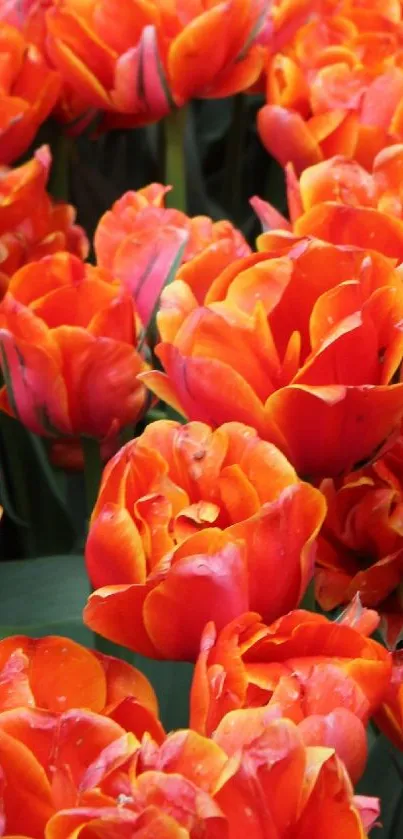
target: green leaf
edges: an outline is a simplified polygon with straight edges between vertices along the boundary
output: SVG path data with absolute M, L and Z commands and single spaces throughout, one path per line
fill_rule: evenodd
M 386 737 L 379 735 L 373 743 L 370 749 L 366 770 L 357 787 L 357 794 L 374 796 L 380 798 L 381 808 L 380 821 L 382 826 L 374 828 L 371 832 L 371 839 L 397 839 L 403 835 L 403 757 Z
M 63 487 L 50 463 L 42 440 L 31 433 L 19 422 L 3 413 L 0 414 L 0 436 L 2 483 L 0 487 L 1 497 L 7 515 L 13 520 L 14 524 L 10 531 L 10 542 L 4 546 L 3 555 L 11 558 L 60 553 L 66 553 L 72 550 L 77 538 L 76 530 L 69 513 L 63 491 Z
M 92 646 L 93 634 L 82 625 L 82 611 L 90 591 L 83 556 L 65 555 L 34 559 L 3 562 L 1 568 L 2 584 L 0 602 L 0 637 L 4 638 L 13 634 L 26 634 L 39 637 L 48 634 L 65 635 L 81 643 Z

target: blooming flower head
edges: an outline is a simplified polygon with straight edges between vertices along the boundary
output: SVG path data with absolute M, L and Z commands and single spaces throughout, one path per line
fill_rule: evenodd
M 313 571 L 315 538 L 325 514 L 323 498 L 318 490 L 300 481 L 285 457 L 272 445 L 261 441 L 254 430 L 238 423 L 229 423 L 214 431 L 202 422 L 183 426 L 167 420 L 150 424 L 141 436 L 121 449 L 105 468 L 98 498 L 92 517 L 86 549 L 87 570 L 95 590 L 85 607 L 84 620 L 91 628 L 114 641 L 150 657 L 193 660 L 197 655 L 202 632 L 208 620 L 213 619 L 219 628 L 249 608 L 257 609 L 270 620 L 292 608 L 300 601 Z
M 74 767 L 74 781 L 79 780 L 79 795 L 72 793 L 69 805 L 60 795 L 60 805 L 44 825 L 28 821 L 35 795 L 26 804 L 17 785 L 13 803 L 20 805 L 16 818 L 14 812 L 6 825 L 10 832 L 27 825 L 34 839 L 43 835 L 48 839 L 104 836 L 108 839 L 139 835 L 148 839 L 187 839 L 199 835 L 213 839 L 240 839 L 246 835 L 264 839 L 272 832 L 280 839 L 287 839 L 291 832 L 300 839 L 322 834 L 326 828 L 329 839 L 336 839 L 342 829 L 347 839 L 365 839 L 366 833 L 361 815 L 366 817 L 370 807 L 375 815 L 378 811 L 376 799 L 365 799 L 365 812 L 360 797 L 354 798 L 346 771 L 331 748 L 306 747 L 298 729 L 289 719 L 274 720 L 263 729 L 257 720 L 247 719 L 248 712 L 242 711 L 237 719 L 225 721 L 213 741 L 187 730 L 175 732 L 158 748 L 148 737 L 141 744 L 131 741 L 126 745 L 127 759 L 124 764 L 124 739 L 112 743 L 101 754 L 102 766 L 92 763 L 84 771 L 74 765 L 75 752 L 73 737 L 80 733 L 72 725 L 68 726 L 60 749 L 67 771 Z M 11 728 L 10 749 L 20 745 L 7 719 L 4 725 Z M 85 759 L 94 751 L 94 743 L 87 737 Z
M 401 281 L 392 261 L 373 251 L 329 244 L 315 239 L 293 237 L 282 231 L 274 237 L 269 232 L 258 239 L 259 253 L 234 262 L 210 284 L 201 306 L 184 277 L 164 289 L 158 319 L 162 343 L 155 349 L 165 372 L 149 372 L 142 377 L 156 394 L 192 420 L 200 420 L 216 426 L 231 419 L 253 425 L 261 437 L 278 445 L 303 477 L 334 476 L 358 467 L 361 462 L 374 457 L 399 424 L 403 406 L 401 384 L 391 384 L 402 359 L 403 346 L 401 326 L 403 307 Z
M 129 290 L 136 300 L 136 305 L 143 322 L 147 322 L 165 283 L 169 267 L 178 262 L 191 263 L 192 269 L 199 254 L 205 261 L 209 259 L 214 262 L 213 277 L 234 259 L 249 254 L 250 250 L 242 234 L 228 221 L 214 222 L 207 216 L 189 217 L 184 213 L 174 209 L 165 209 L 164 198 L 171 188 L 155 183 L 135 192 L 131 191 L 122 196 L 100 220 L 95 233 L 94 244 L 98 265 L 112 272 Z M 212 268 L 205 278 L 205 283 L 212 279 Z
M 30 161 L 15 169 L 0 168 L 0 273 L 2 288 L 6 290 L 10 276 L 25 264 L 39 259 L 43 256 L 61 251 L 68 251 L 84 259 L 88 253 L 88 241 L 82 228 L 75 224 L 75 209 L 66 203 L 54 203 L 46 191 L 46 184 L 51 163 L 51 157 L 47 146 L 38 149 Z
M 288 48 L 269 58 L 267 69 L 267 103 L 258 114 L 258 125 L 260 136 L 266 148 L 283 165 L 292 162 L 299 174 L 306 167 L 337 154 L 352 156 L 364 166 L 370 167 L 374 156 L 384 147 L 403 138 L 402 107 L 403 78 L 402 57 L 402 8 L 399 2 L 379 5 L 356 3 L 330 4 L 328 9 L 321 7 L 304 26 L 300 27 Z
M 11 279 L 8 292 L 0 306 L 0 341 L 2 349 L 2 368 L 6 384 L 1 393 L 1 409 L 15 416 L 31 430 L 39 434 L 69 438 L 87 434 L 100 440 L 116 435 L 121 428 L 135 422 L 144 409 L 146 397 L 144 386 L 138 382 L 136 375 L 147 367 L 136 349 L 136 316 L 132 299 L 108 273 L 84 263 L 75 256 L 65 253 L 58 253 L 21 268 Z
M 140 737 L 146 730 L 160 742 L 165 735 L 158 719 L 158 703 L 152 686 L 141 672 L 122 660 L 91 651 L 67 638 L 52 636 L 37 639 L 24 636 L 12 636 L 0 641 L 0 712 L 23 708 L 47 711 L 53 714 L 62 714 L 76 708 L 85 708 L 94 713 L 104 715 Z
M 316 596 L 323 609 L 330 610 L 343 603 L 347 603 L 358 593 L 364 605 L 378 608 L 383 615 L 386 636 L 391 646 L 403 627 L 403 616 L 399 594 L 403 570 L 402 484 L 403 472 L 403 443 L 401 435 L 390 451 L 372 465 L 346 477 L 340 483 L 327 479 L 322 482 L 321 489 L 327 500 L 328 508 L 327 516 L 320 535 L 317 558 Z
M 212 622 L 207 626 L 203 635 L 200 655 L 196 664 L 191 697 L 191 727 L 211 736 L 226 715 L 235 714 L 242 708 L 260 709 L 258 716 L 263 724 L 280 716 L 290 717 L 297 725 L 307 745 L 333 746 L 344 761 L 352 777 L 356 782 L 365 767 L 367 752 L 365 726 L 386 696 L 391 674 L 390 656 L 382 646 L 364 636 L 348 621 L 335 624 L 318 615 L 303 611 L 294 611 L 267 627 L 255 613 L 242 616 L 217 633 Z M 379 620 L 376 613 L 361 614 L 367 625 L 365 629 L 373 630 Z
M 50 67 L 40 51 L 34 44 L 27 42 L 23 34 L 0 19 L 0 93 L 2 102 L 0 120 L 0 165 L 8 164 L 20 156 L 31 144 L 39 127 L 49 115 L 56 103 L 60 92 L 61 81 L 59 73 Z
M 36 639 L 23 636 L 14 636 L 0 641 L 0 767 L 1 777 L 0 804 L 3 834 L 22 835 L 40 839 L 47 834 L 47 823 L 55 813 L 67 807 L 77 807 L 91 800 L 92 795 L 101 794 L 120 778 L 123 785 L 128 760 L 138 751 L 141 739 L 145 733 L 159 744 L 165 739 L 165 733 L 158 719 L 158 707 L 153 689 L 142 674 L 125 662 L 93 652 L 66 638 L 52 636 Z
M 399 144 L 385 148 L 375 157 L 371 174 L 352 159 L 338 155 L 305 169 L 298 180 L 291 165 L 286 168 L 287 192 L 290 221 L 280 216 L 274 208 L 257 198 L 253 198 L 251 202 L 266 229 L 281 227 L 286 238 L 312 236 L 341 245 L 352 245 L 376 250 L 401 262 L 403 258 L 403 193 L 402 189 L 403 145 Z M 274 244 L 278 239 L 274 228 L 271 237 Z
M 203 0 L 186 3 L 170 0 L 161 4 L 155 0 L 119 0 L 118 7 L 114 0 L 92 0 L 83 4 L 73 0 L 56 0 L 46 16 L 48 54 L 71 88 L 76 89 L 89 106 L 126 116 L 132 123 L 158 120 L 169 112 L 173 104 L 181 106 L 192 97 L 224 97 L 248 88 L 258 77 L 263 65 L 263 48 L 255 42 L 264 23 L 268 7 L 267 0 L 232 0 L 227 4 L 214 0 L 206 4 Z M 212 41 L 219 43 L 219 48 L 211 53 Z

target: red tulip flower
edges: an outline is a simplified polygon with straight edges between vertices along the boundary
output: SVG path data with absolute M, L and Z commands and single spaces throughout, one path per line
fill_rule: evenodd
M 214 276 L 230 264 L 233 259 L 250 254 L 250 249 L 241 233 L 228 221 L 213 222 L 208 216 L 189 217 L 178 210 L 164 208 L 164 197 L 171 189 L 160 184 L 152 184 L 139 191 L 126 193 L 102 216 L 95 233 L 94 244 L 98 265 L 112 272 L 130 292 L 135 299 L 138 312 L 144 324 L 148 323 L 170 271 L 182 263 L 188 263 L 191 271 L 199 255 L 204 259 L 211 257 L 214 261 Z
M 316 577 L 316 597 L 323 609 L 331 610 L 343 603 L 348 603 L 358 592 L 363 605 L 377 608 L 382 615 L 384 632 L 389 644 L 393 646 L 403 627 L 403 613 L 400 595 L 400 589 L 403 571 L 402 483 L 403 477 L 403 441 L 401 435 L 392 448 L 371 466 L 349 475 L 339 483 L 328 479 L 322 482 L 321 489 L 327 500 L 328 512 L 319 540 Z
M 51 164 L 51 156 L 47 145 L 37 150 L 31 160 L 16 169 L 0 168 L 0 291 L 6 291 L 10 277 L 23 265 L 59 251 L 68 251 L 84 259 L 88 254 L 89 245 L 84 230 L 75 223 L 75 210 L 71 205 L 53 202 L 46 191 L 46 186 Z
M 1 392 L 1 408 L 17 418 L 33 432 L 43 435 L 72 438 L 85 434 L 102 440 L 116 435 L 121 428 L 135 422 L 144 410 L 146 399 L 145 387 L 137 380 L 137 374 L 147 367 L 137 350 L 136 315 L 132 299 L 108 273 L 82 262 L 78 258 L 66 253 L 58 253 L 20 269 L 12 278 L 7 294 L 0 305 L 0 342 L 2 349 L 1 365 L 6 383 Z
M 250 608 L 258 609 L 270 621 L 299 603 L 313 572 L 315 538 L 325 515 L 324 501 L 319 491 L 299 481 L 293 468 L 275 447 L 260 440 L 254 430 L 237 423 L 230 423 L 214 431 L 205 424 L 193 423 L 183 426 L 167 420 L 149 424 L 141 436 L 121 449 L 105 467 L 98 499 L 93 512 L 86 549 L 87 568 L 94 590 L 85 608 L 84 619 L 87 625 L 103 636 L 143 654 L 157 658 L 192 660 L 197 656 L 202 632 L 208 620 L 213 619 L 219 628 Z
M 258 113 L 258 130 L 264 146 L 283 166 L 291 162 L 299 174 L 306 168 L 336 154 L 352 157 L 369 169 L 376 154 L 386 146 L 403 139 L 403 72 L 401 60 L 402 42 L 402 9 L 399 3 L 381 4 L 378 11 L 372 4 L 341 3 L 321 5 L 297 31 L 287 48 L 268 57 L 267 72 L 266 104 Z
M 214 0 L 207 5 L 199 0 L 187 5 L 171 0 L 162 4 L 153 0 L 118 0 L 91 0 L 84 4 L 71 0 L 57 0 L 46 15 L 47 33 L 47 49 L 51 59 L 71 88 L 75 89 L 89 106 L 126 116 L 131 123 L 155 121 L 166 115 L 174 104 L 180 107 L 192 97 L 224 97 L 246 89 L 257 79 L 262 69 L 264 49 L 255 42 L 264 23 L 268 7 L 267 0 L 230 0 L 229 4 Z M 212 54 L 211 45 L 215 40 L 219 47 Z
M 375 157 L 371 174 L 358 164 L 356 160 L 338 155 L 308 168 L 297 179 L 291 164 L 286 168 L 287 192 L 290 221 L 286 220 L 270 205 L 255 197 L 251 202 L 265 229 L 272 232 L 265 237 L 276 247 L 280 240 L 275 228 L 282 228 L 285 240 L 294 237 L 314 236 L 338 245 L 349 245 L 376 250 L 401 262 L 403 258 L 403 191 L 401 185 L 403 166 L 403 144 L 386 147 Z
M 88 806 L 74 807 L 55 814 L 47 824 L 46 839 L 69 839 L 100 834 L 108 839 L 142 836 L 146 839 L 179 839 L 201 835 L 209 839 L 243 839 L 247 835 L 257 839 L 266 839 L 270 836 L 286 839 L 291 836 L 306 839 L 326 833 L 328 839 L 336 839 L 342 830 L 346 839 L 365 839 L 366 833 L 362 818 L 378 812 L 377 800 L 355 798 L 345 769 L 331 748 L 306 748 L 297 727 L 289 720 L 280 719 L 263 726 L 246 711 L 240 711 L 238 717 L 224 722 L 213 741 L 189 731 L 178 731 L 169 736 L 159 749 L 146 740 L 131 763 L 129 782 L 115 805 L 119 781 L 109 784 L 112 794 L 94 792 L 87 796 Z
M 36 639 L 25 636 L 12 636 L 0 641 L 0 712 L 23 708 L 48 711 L 54 714 L 61 714 L 76 708 L 84 708 L 113 720 L 140 738 L 145 731 L 152 733 L 153 738 L 161 742 L 165 735 L 158 717 L 158 703 L 152 686 L 141 672 L 122 660 L 91 651 L 67 638 L 52 636 Z
M 217 635 L 214 625 L 210 622 L 203 635 L 200 655 L 196 665 L 191 696 L 191 725 L 200 732 L 211 736 L 229 712 L 236 713 L 240 708 L 260 709 L 261 713 L 255 716 L 263 723 L 282 715 L 296 722 L 306 745 L 333 746 L 346 765 L 354 782 L 358 780 L 365 766 L 367 755 L 365 726 L 386 696 L 391 676 L 391 659 L 382 646 L 364 637 L 354 626 L 332 623 L 321 616 L 297 610 L 288 614 L 267 628 L 255 614 L 244 615 L 227 626 Z M 363 613 L 361 620 L 371 621 L 367 628 L 373 630 L 379 620 L 376 613 Z
M 260 436 L 278 446 L 302 477 L 336 476 L 376 457 L 399 424 L 403 409 L 402 384 L 393 384 L 403 356 L 403 296 L 399 272 L 395 271 L 393 262 L 373 251 L 331 245 L 315 239 L 290 236 L 284 231 L 263 234 L 258 243 L 261 252 L 236 261 L 211 282 L 201 305 L 184 279 L 169 285 L 162 296 L 158 321 L 162 341 L 155 349 L 164 370 L 147 373 L 142 378 L 157 395 L 192 420 L 200 420 L 215 426 L 232 419 L 255 426 Z M 199 262 L 202 283 L 204 263 Z

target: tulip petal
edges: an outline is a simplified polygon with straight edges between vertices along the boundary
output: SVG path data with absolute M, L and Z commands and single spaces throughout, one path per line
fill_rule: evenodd
M 126 509 L 115 504 L 110 503 L 104 505 L 99 514 L 92 522 L 86 545 L 85 555 L 87 572 L 94 588 L 111 585 L 118 579 L 120 584 L 144 583 L 146 576 L 146 563 L 143 545 L 139 532 L 132 518 Z
M 360 248 L 377 250 L 386 256 L 393 257 L 403 261 L 403 221 L 368 207 L 353 207 L 332 202 L 314 206 L 303 216 L 298 219 L 294 227 L 295 234 L 299 236 L 314 236 L 338 245 L 353 245 Z
M 139 585 L 114 585 L 97 589 L 88 600 L 83 613 L 83 619 L 86 626 L 117 644 L 136 650 L 139 654 L 153 658 L 163 658 L 164 656 L 154 645 L 150 639 L 143 620 L 143 612 L 144 602 L 148 592 L 148 587 Z
M 158 237 L 145 242 L 134 237 L 124 239 L 115 256 L 114 263 L 114 273 L 132 295 L 138 312 L 145 328 L 149 323 L 163 288 L 174 276 L 180 264 L 188 235 L 185 230 L 168 226 L 158 231 Z
M 263 406 L 250 385 L 233 369 L 227 364 L 213 358 L 187 358 L 178 351 L 175 346 L 162 344 L 158 348 L 158 355 L 162 362 L 169 378 L 173 383 L 181 404 L 189 419 L 197 419 L 208 423 L 214 427 L 227 421 L 236 420 L 254 426 L 259 433 L 264 427 L 263 417 L 264 411 Z
M 187 556 L 191 540 L 187 540 L 183 545 L 184 557 L 174 561 L 165 580 L 149 593 L 144 604 L 144 621 L 153 644 L 167 658 L 194 660 L 198 652 L 203 629 L 208 619 L 212 617 L 220 628 L 239 614 L 247 610 L 248 604 L 248 586 L 244 550 L 242 544 L 222 537 L 222 544 L 214 543 L 208 547 L 206 554 Z M 208 531 L 203 531 L 204 536 L 208 536 Z
M 0 735 L 0 763 L 2 770 L 2 795 L 4 812 L 6 817 L 7 828 L 13 835 L 26 832 L 36 837 L 43 836 L 46 824 L 54 810 L 50 785 L 44 770 L 27 746 L 22 742 L 1 730 Z
M 277 230 L 278 229 L 291 230 L 291 223 L 271 204 L 261 199 L 257 196 L 253 196 L 249 201 L 249 202 L 258 218 L 261 223 L 263 232 L 273 229 Z
M 116 62 L 114 86 L 111 96 L 113 104 L 119 112 L 141 114 L 146 120 L 155 121 L 165 117 L 171 109 L 171 100 L 161 64 L 158 48 L 157 32 L 154 26 L 148 24 L 142 31 L 137 46 L 129 49 L 121 55 Z
M 295 385 L 276 391 L 266 402 L 267 434 L 283 450 L 300 475 L 311 476 L 336 476 L 358 467 L 360 463 L 373 459 L 389 435 L 398 427 L 403 408 L 402 397 L 403 385 L 346 387 L 339 385 L 316 387 L 305 385 Z M 340 438 L 345 442 L 341 450 L 339 443 Z M 299 423 L 295 424 L 295 416 L 299 416 Z
M 260 512 L 253 517 L 232 526 L 226 531 L 232 538 L 243 539 L 248 547 L 248 560 L 250 596 L 249 601 L 250 607 L 261 614 L 267 623 L 297 606 L 312 576 L 314 559 L 312 544 L 325 516 L 325 503 L 320 493 L 309 485 L 300 483 L 292 485 L 285 489 L 275 501 L 263 505 Z M 265 587 L 261 584 L 264 579 L 269 580 L 270 584 Z M 279 574 L 279 557 L 281 557 L 282 571 Z
M 179 106 L 192 97 L 200 97 L 212 87 L 216 78 L 225 65 L 228 58 L 228 29 L 223 28 L 223 18 L 225 11 L 222 3 L 218 3 L 197 16 L 184 27 L 171 44 L 168 56 L 168 76 L 173 95 Z M 214 41 L 216 49 L 211 53 L 211 45 Z M 216 36 L 219 31 L 223 34 L 218 40 Z
M 136 378 L 145 366 L 141 357 L 131 345 L 108 338 L 92 336 L 89 332 L 78 327 L 61 326 L 51 331 L 61 352 L 63 361 L 63 371 L 70 402 L 70 412 L 73 429 L 78 433 L 85 434 L 102 439 L 112 432 L 132 423 L 141 413 L 145 400 L 145 391 Z
M 291 161 L 298 176 L 304 169 L 322 160 L 323 156 L 320 148 L 309 128 L 299 113 L 291 111 L 276 105 L 266 105 L 259 111 L 257 121 L 259 135 L 267 151 L 284 167 Z
M 173 384 L 167 375 L 159 371 L 151 371 L 139 374 L 138 378 L 148 387 L 150 391 L 158 397 L 158 399 L 172 407 L 179 415 L 186 416 L 186 412 L 180 403 L 178 395 Z
M 354 713 L 341 706 L 325 716 L 316 715 L 308 716 L 299 724 L 298 728 L 304 742 L 308 746 L 322 746 L 334 748 L 338 756 L 344 763 L 354 784 L 358 782 L 364 771 L 367 759 L 368 748 L 365 729 L 360 719 Z
M 31 334 L 31 340 L 37 337 L 36 318 L 27 311 L 21 309 L 17 316 L 23 329 L 24 339 L 18 338 L 6 329 L 0 329 L 0 344 L 3 375 L 6 383 L 8 398 L 13 415 L 22 421 L 31 430 L 39 434 L 68 434 L 72 431 L 68 410 L 66 387 L 61 375 L 57 348 L 53 356 L 47 349 L 28 343 Z
M 29 639 L 29 645 L 32 651 L 30 665 L 30 683 L 35 696 L 36 705 L 51 711 L 60 712 L 79 705 L 100 712 L 106 704 L 106 683 L 102 667 L 90 651 L 68 639 L 49 636 L 35 641 Z

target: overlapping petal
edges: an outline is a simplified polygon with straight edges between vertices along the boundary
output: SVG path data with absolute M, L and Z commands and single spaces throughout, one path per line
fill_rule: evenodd
M 258 242 L 260 253 L 235 261 L 214 278 L 203 301 L 197 301 L 194 287 L 187 285 L 185 274 L 164 291 L 158 321 L 163 341 L 156 350 L 165 372 L 148 372 L 142 378 L 157 395 L 193 420 L 201 420 L 215 426 L 232 419 L 253 425 L 261 436 L 282 449 L 302 477 L 336 476 L 358 467 L 361 462 L 375 458 L 387 439 L 398 428 L 402 410 L 401 386 L 396 379 L 403 352 L 402 314 L 403 304 L 400 277 L 391 260 L 375 251 L 333 244 L 282 232 L 265 233 Z
M 39 127 L 49 115 L 57 102 L 61 87 L 61 75 L 51 67 L 40 50 L 34 43 L 30 43 L 18 29 L 4 22 L 0 19 L 0 53 L 1 59 L 0 88 L 2 99 L 0 122 L 0 165 L 9 164 L 27 150 L 34 138 Z
M 158 742 L 164 738 L 163 730 L 158 718 L 158 704 L 152 687 L 143 674 L 122 660 L 91 651 L 67 638 L 52 636 L 37 639 L 24 636 L 12 636 L 0 641 L 0 713 L 24 707 L 59 714 L 78 708 L 85 708 L 95 713 L 104 715 L 121 724 L 124 728 L 140 737 L 147 730 Z
M 403 572 L 401 511 L 402 441 L 400 436 L 391 450 L 369 467 L 347 476 L 339 483 L 326 479 L 320 487 L 327 500 L 328 508 L 327 517 L 321 532 L 317 557 L 316 595 L 322 607 L 327 610 L 348 602 L 358 591 L 364 606 L 374 606 L 381 611 L 388 626 L 393 601 L 398 595 Z M 401 615 L 399 624 L 398 611 L 385 634 L 390 644 L 398 637 L 403 624 Z
M 51 158 L 48 147 L 43 146 L 35 152 L 33 159 L 15 169 L 0 169 L 0 271 L 4 278 L 4 293 L 8 283 L 8 279 L 23 265 L 59 251 L 68 251 L 82 258 L 86 258 L 89 246 L 84 230 L 75 223 L 75 209 L 66 203 L 53 203 L 46 191 L 46 184 L 51 163 Z
M 95 590 L 88 601 L 84 615 L 86 623 L 102 635 L 144 654 L 158 658 L 195 659 L 205 624 L 213 618 L 220 627 L 249 608 L 260 609 L 269 621 L 298 604 L 312 576 L 316 536 L 325 513 L 323 497 L 316 489 L 299 481 L 293 468 L 275 447 L 261 441 L 254 430 L 237 423 L 230 423 L 215 430 L 200 422 L 181 426 L 175 422 L 161 421 L 149 425 L 141 437 L 124 447 L 107 465 L 92 518 L 86 550 L 87 569 Z
M 125 116 L 133 124 L 151 122 L 162 118 L 175 106 L 181 106 L 193 97 L 224 97 L 249 88 L 258 78 L 263 68 L 264 48 L 256 42 L 265 22 L 268 6 L 267 0 L 230 0 L 229 5 L 217 0 L 207 4 L 194 2 L 186 6 L 172 2 L 161 4 L 152 0 L 120 3 L 118 17 L 114 0 L 92 1 L 80 6 L 73 0 L 63 0 L 50 8 L 46 15 L 47 47 L 50 57 L 67 82 L 89 106 Z M 211 54 L 211 44 L 219 32 L 218 48 Z
M 15 416 L 36 433 L 54 436 L 76 436 L 84 434 L 102 439 L 116 435 L 120 428 L 134 422 L 142 413 L 146 397 L 145 390 L 135 376 L 147 367 L 136 349 L 136 315 L 132 299 L 107 272 L 83 263 L 76 257 L 66 253 L 58 253 L 26 266 L 14 275 L 9 286 L 9 290 L 0 307 L 2 366 L 5 383 L 2 393 L 2 409 Z
M 364 8 L 361 3 L 349 2 L 337 4 L 313 4 L 309 17 L 294 33 L 284 48 L 269 55 L 267 61 L 266 103 L 258 114 L 258 128 L 261 139 L 266 148 L 283 166 L 292 162 L 299 175 L 306 168 L 339 153 L 353 158 L 366 168 L 370 168 L 375 156 L 386 147 L 402 139 L 402 109 L 403 73 L 401 63 L 402 39 L 402 6 L 395 3 L 393 15 Z
M 187 277 L 192 273 L 199 275 L 203 272 L 205 285 L 235 258 L 248 254 L 250 250 L 242 234 L 229 222 L 224 221 L 213 223 L 208 216 L 197 216 L 192 218 L 177 210 L 165 209 L 164 196 L 171 189 L 160 184 L 152 184 L 142 190 L 125 193 L 100 220 L 95 233 L 94 244 L 99 266 L 111 271 L 132 294 L 139 314 L 144 324 L 148 323 L 168 278 L 182 263 Z
M 232 730 L 217 732 L 215 742 L 187 730 L 174 732 L 158 750 L 151 741 L 144 741 L 131 763 L 126 789 L 117 806 L 112 796 L 93 792 L 83 793 L 81 806 L 73 806 L 55 813 L 46 826 L 45 839 L 66 839 L 73 836 L 90 836 L 123 837 L 140 835 L 148 838 L 175 839 L 200 834 L 216 839 L 239 839 L 247 832 L 256 839 L 266 839 L 270 834 L 285 839 L 291 830 L 304 839 L 326 828 L 330 838 L 336 837 L 341 829 L 349 839 L 365 839 L 365 832 L 346 772 L 331 748 L 306 747 L 296 726 L 286 718 L 273 721 L 263 729 L 254 713 L 241 710 L 235 719 L 227 721 Z M 371 798 L 366 804 L 377 813 L 377 801 Z M 115 781 L 111 788 L 119 789 Z
M 312 746 L 330 746 L 336 749 L 355 782 L 364 770 L 367 753 L 365 727 L 370 717 L 378 710 L 388 691 L 391 674 L 391 658 L 382 646 L 368 639 L 350 624 L 350 617 L 336 625 L 318 615 L 302 611 L 291 612 L 269 627 L 261 622 L 257 614 L 247 614 L 234 621 L 217 634 L 213 623 L 208 624 L 203 635 L 200 654 L 196 665 L 191 694 L 191 724 L 197 731 L 211 736 L 229 726 L 228 719 L 242 708 L 258 709 L 254 718 L 263 727 L 280 716 L 288 717 L 297 724 L 305 743 Z M 372 618 L 368 613 L 368 628 L 374 629 Z
M 252 200 L 264 227 L 285 227 L 298 237 L 313 236 L 335 244 L 369 248 L 395 259 L 400 263 L 403 258 L 403 218 L 401 180 L 401 171 L 403 164 L 403 145 L 397 144 L 384 148 L 375 158 L 370 173 L 353 158 L 337 155 L 314 165 L 308 164 L 298 180 L 292 167 L 288 166 L 287 193 L 292 224 L 285 222 L 273 226 L 272 219 L 273 208 L 258 199 Z

